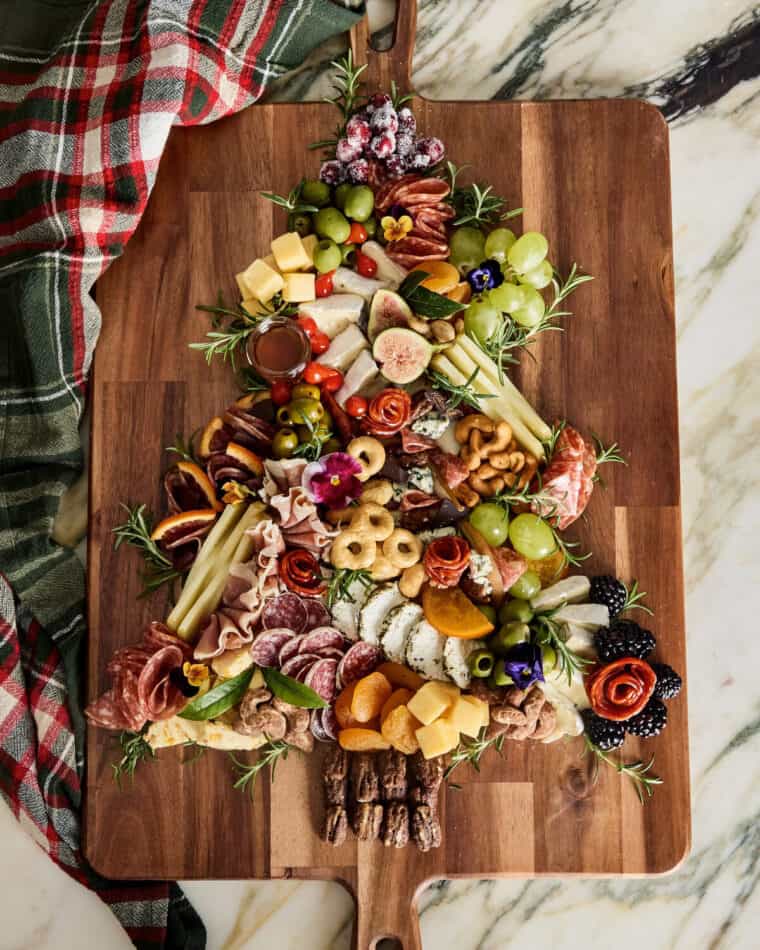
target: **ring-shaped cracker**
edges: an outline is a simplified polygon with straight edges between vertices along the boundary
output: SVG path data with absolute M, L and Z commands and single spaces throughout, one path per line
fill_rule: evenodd
M 384 556 L 396 567 L 403 570 L 419 562 L 422 555 L 423 545 L 419 538 L 410 531 L 397 527 L 385 540 L 382 547 Z
M 346 452 L 358 461 L 362 467 L 362 472 L 356 476 L 362 482 L 366 481 L 382 469 L 386 458 L 385 448 L 379 440 L 369 436 L 364 436 L 353 439 L 347 446 Z
M 374 563 L 376 556 L 376 541 L 368 535 L 354 530 L 347 530 L 342 532 L 333 540 L 330 555 L 331 562 L 336 569 L 366 570 Z
M 351 530 L 365 534 L 374 541 L 383 542 L 391 535 L 395 527 L 392 513 L 379 504 L 370 502 L 364 504 L 360 504 L 351 522 Z

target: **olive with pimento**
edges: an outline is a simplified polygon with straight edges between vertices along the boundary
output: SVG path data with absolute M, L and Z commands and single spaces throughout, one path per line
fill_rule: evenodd
M 291 400 L 302 399 L 309 399 L 319 402 L 321 399 L 321 392 L 318 386 L 306 383 L 298 383 L 292 387 Z
M 279 459 L 291 457 L 300 443 L 298 436 L 294 430 L 290 428 L 281 428 L 275 433 L 272 443 L 272 450 L 275 458 Z
M 307 421 L 313 425 L 317 425 L 324 415 L 325 410 L 321 403 L 314 399 L 298 398 L 277 410 L 277 421 L 284 425 L 304 425 Z

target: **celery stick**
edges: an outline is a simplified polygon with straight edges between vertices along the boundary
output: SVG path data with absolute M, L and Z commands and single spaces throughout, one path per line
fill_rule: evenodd
M 253 539 L 245 532 L 265 517 L 264 506 L 255 502 L 246 511 L 223 546 L 213 558 L 212 570 L 206 578 L 204 588 L 198 597 L 190 604 L 177 628 L 177 634 L 183 639 L 190 641 L 194 639 L 203 621 L 217 608 L 226 584 L 231 564 L 250 559 L 253 549 Z
M 192 602 L 198 594 L 212 566 L 212 555 L 221 547 L 246 510 L 246 505 L 227 505 L 203 543 L 185 581 L 179 600 L 172 610 L 166 622 L 170 630 L 175 631 Z
M 461 347 L 474 361 L 481 368 L 481 372 L 487 376 L 496 386 L 505 399 L 513 405 L 515 412 L 540 441 L 546 441 L 551 435 L 551 429 L 506 375 L 504 374 L 502 383 L 499 382 L 498 366 L 468 335 L 460 335 L 457 339 L 455 345 Z

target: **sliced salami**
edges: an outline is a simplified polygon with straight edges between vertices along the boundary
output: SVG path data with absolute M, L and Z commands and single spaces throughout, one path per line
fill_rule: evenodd
M 321 713 L 321 727 L 331 741 L 337 741 L 340 726 L 337 720 L 333 707 L 331 706 L 317 711 Z
M 304 680 L 305 685 L 312 689 L 327 702 L 333 702 L 336 690 L 336 675 L 338 664 L 336 659 L 326 658 L 314 663 Z
M 286 592 L 267 600 L 264 605 L 261 616 L 261 624 L 264 629 L 279 628 L 286 627 L 298 634 L 302 633 L 307 627 L 308 611 L 303 599 L 297 594 L 290 592 Z
M 311 731 L 316 741 L 325 742 L 331 741 L 331 737 L 324 727 L 324 721 L 323 714 L 328 709 L 314 709 L 311 714 L 310 725 Z
M 297 678 L 298 674 L 303 670 L 307 670 L 318 661 L 323 658 L 316 654 L 307 654 L 303 655 L 299 654 L 287 660 L 280 668 L 280 672 L 287 676 Z
M 254 661 L 258 666 L 267 667 L 276 667 L 279 663 L 279 654 L 283 646 L 295 637 L 294 630 L 287 628 L 276 628 L 262 631 L 256 638 L 251 646 L 250 651 Z
M 280 667 L 299 652 L 300 645 L 303 635 L 299 635 L 293 637 L 281 647 L 278 656 L 278 664 Z
M 338 677 L 343 687 L 370 673 L 382 662 L 383 654 L 379 648 L 363 641 L 358 641 L 351 646 L 341 661 L 338 668 Z
M 330 648 L 341 649 L 344 645 L 345 641 L 342 633 L 334 627 L 322 626 L 315 629 L 303 636 L 299 648 L 299 652 L 303 653 L 320 652 L 325 649 Z
M 340 662 L 344 656 L 345 650 L 332 647 L 327 647 L 314 652 L 318 653 L 320 658 L 330 658 L 335 659 Z
M 304 629 L 307 633 L 315 628 L 329 624 L 331 619 L 331 613 L 322 602 L 314 598 L 306 598 L 302 601 L 306 609 L 307 617 Z

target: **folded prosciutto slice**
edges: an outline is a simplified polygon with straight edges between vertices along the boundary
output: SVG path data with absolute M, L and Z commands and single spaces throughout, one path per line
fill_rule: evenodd
M 553 500 L 533 501 L 531 508 L 534 513 L 556 520 L 557 529 L 563 530 L 579 518 L 585 509 L 593 490 L 593 481 L 597 466 L 596 453 L 593 444 L 572 427 L 565 426 L 558 438 L 554 452 L 541 480 L 541 493 Z

